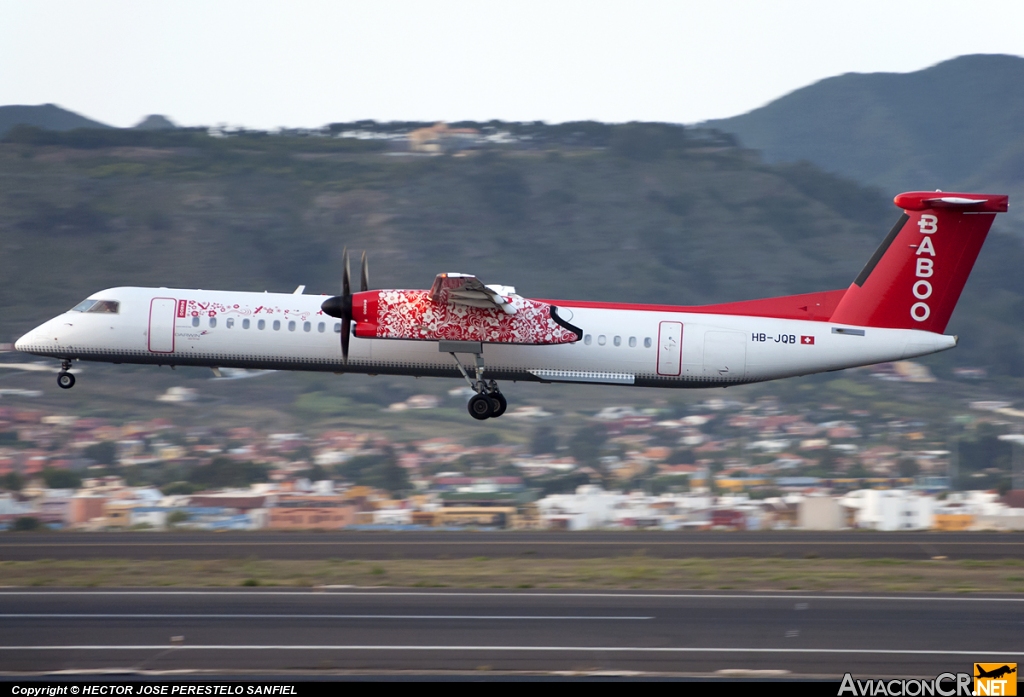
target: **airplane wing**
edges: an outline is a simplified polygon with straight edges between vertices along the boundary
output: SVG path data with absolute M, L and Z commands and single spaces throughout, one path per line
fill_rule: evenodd
M 443 273 L 437 275 L 432 285 L 429 296 L 434 302 L 442 302 L 460 305 L 492 309 L 499 309 L 509 315 L 514 315 L 517 311 L 515 307 L 505 299 L 504 295 L 510 295 L 515 293 L 515 288 L 507 286 L 484 285 L 475 275 L 455 273 Z

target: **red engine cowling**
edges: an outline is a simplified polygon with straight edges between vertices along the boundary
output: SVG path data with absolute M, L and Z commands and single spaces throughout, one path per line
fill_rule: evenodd
M 571 343 L 582 339 L 582 331 L 560 318 L 554 306 L 513 295 L 505 298 L 516 311 L 512 315 L 500 309 L 476 307 L 432 300 L 428 291 L 412 290 L 380 290 L 353 293 L 352 309 L 356 336 L 362 338 L 422 340 L 477 341 L 487 343 L 531 344 L 535 345 Z

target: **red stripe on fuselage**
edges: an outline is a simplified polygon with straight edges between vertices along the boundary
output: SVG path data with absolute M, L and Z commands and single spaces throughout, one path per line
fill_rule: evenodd
M 827 322 L 847 289 L 838 289 L 829 291 L 701 306 L 685 306 L 544 299 L 536 300 L 560 307 L 681 313 L 739 315 L 785 319 L 818 321 Z

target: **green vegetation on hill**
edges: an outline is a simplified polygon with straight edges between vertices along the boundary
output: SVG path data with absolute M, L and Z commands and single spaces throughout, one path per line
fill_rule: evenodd
M 51 132 L 18 127 L 0 145 L 0 336 L 6 341 L 104 287 L 130 285 L 288 291 L 303 283 L 313 292 L 337 291 L 342 247 L 369 252 L 373 287 L 426 287 L 438 271 L 473 272 L 488 282 L 515 285 L 524 296 L 698 304 L 847 287 L 899 214 L 882 194 L 808 165 L 766 165 L 753 153 L 730 146 L 728 138 L 665 124 L 583 124 L 568 127 L 519 124 L 530 140 L 451 156 L 425 157 L 389 150 L 383 141 L 244 133 L 218 138 L 196 130 Z M 933 360 L 988 365 L 1009 375 L 1024 372 L 1018 319 L 1024 318 L 1024 249 L 1009 236 L 992 236 L 949 331 L 965 334 L 959 350 Z M 309 410 L 326 408 L 311 392 Z

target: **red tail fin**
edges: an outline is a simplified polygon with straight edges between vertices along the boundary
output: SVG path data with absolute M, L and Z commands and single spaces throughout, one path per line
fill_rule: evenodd
M 1008 211 L 1008 196 L 1001 195 L 931 192 L 913 192 L 897 195 L 894 203 L 905 212 L 842 298 L 831 317 L 830 322 L 865 326 L 918 329 L 940 333 L 944 331 L 996 214 Z

